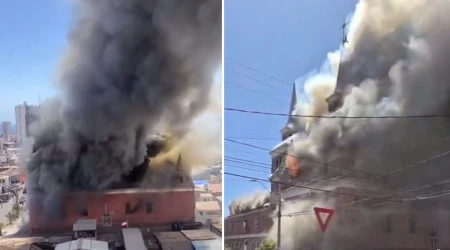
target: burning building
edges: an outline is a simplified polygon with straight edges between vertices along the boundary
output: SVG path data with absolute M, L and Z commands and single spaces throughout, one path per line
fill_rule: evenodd
M 267 237 L 267 235 L 273 223 L 272 221 L 275 213 L 273 207 L 269 206 L 269 194 L 265 192 L 263 193 L 256 193 L 234 201 L 229 205 L 230 215 L 224 219 L 225 229 L 224 233 L 225 241 L 225 247 L 228 249 L 259 249 Z
M 450 87 L 448 83 L 449 76 L 447 68 L 450 64 L 447 46 L 450 42 L 447 31 L 449 19 L 443 13 L 450 8 L 448 1 L 379 1 L 361 0 L 354 13 L 349 32 L 349 43 L 344 45 L 345 53 L 339 51 L 329 56 L 332 72 L 320 72 L 320 79 L 312 77 L 305 84 L 309 90 L 311 104 L 291 103 L 290 114 L 299 115 L 332 116 L 336 118 L 300 118 L 290 115 L 287 126 L 282 130 L 283 141 L 272 150 L 272 162 L 273 180 L 281 182 L 283 203 L 282 236 L 282 249 L 450 249 L 450 243 L 445 236 L 450 232 L 449 202 L 448 139 Z M 313 211 L 313 207 L 326 207 L 335 209 L 335 214 L 325 234 L 321 232 Z M 275 226 L 269 237 L 276 239 Z M 272 182 L 272 190 L 277 190 L 278 184 Z M 296 183 L 310 188 L 298 188 Z M 298 169 L 293 176 L 292 169 Z
M 199 154 L 202 143 L 208 142 L 205 129 L 202 138 L 196 136 L 197 118 L 209 109 L 214 80 L 214 71 L 220 66 L 222 29 L 221 2 L 213 0 L 189 1 L 148 1 L 144 0 L 118 1 L 99 0 L 95 1 L 74 1 L 76 24 L 68 36 L 68 52 L 63 61 L 58 80 L 58 96 L 43 103 L 40 108 L 40 123 L 29 128 L 34 141 L 26 160 L 27 191 L 29 195 L 31 229 L 36 231 L 50 229 L 64 230 L 78 216 L 96 219 L 106 225 L 115 225 L 121 220 L 128 220 L 130 224 L 166 223 L 176 221 L 192 221 L 195 216 L 195 200 L 192 181 L 189 177 L 190 170 L 199 163 L 192 160 L 217 161 L 217 155 Z M 176 164 L 181 162 L 179 154 L 183 155 L 183 164 Z M 154 134 L 168 135 L 164 139 Z M 47 224 L 42 218 L 52 222 Z

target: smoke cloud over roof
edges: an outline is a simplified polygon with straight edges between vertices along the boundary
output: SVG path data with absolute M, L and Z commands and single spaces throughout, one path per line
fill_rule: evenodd
M 375 116 L 450 115 L 450 49 L 450 17 L 444 14 L 450 11 L 450 1 L 360 0 L 351 21 L 348 36 L 348 42 L 342 50 L 329 53 L 326 63 L 332 69 L 326 69 L 308 79 L 304 86 L 311 102 L 298 104 L 293 114 L 339 116 L 346 117 L 359 116 L 368 117 Z M 298 121 L 306 127 L 309 133 L 309 140 L 294 141 L 291 145 L 289 153 L 302 159 L 302 164 L 308 165 L 309 159 L 379 175 L 386 175 L 389 179 L 389 187 L 393 189 L 419 186 L 450 178 L 450 172 L 447 166 L 450 148 L 449 137 L 450 117 L 441 117 L 402 119 L 389 118 L 355 119 L 342 118 L 328 119 L 307 118 Z M 284 219 L 282 232 L 292 233 L 283 239 L 283 249 L 295 249 L 305 243 L 319 240 L 315 235 L 320 234 L 313 214 Z M 368 219 L 369 224 L 378 220 L 388 212 L 398 212 L 406 207 L 391 208 L 386 206 L 370 210 L 359 208 L 361 222 L 351 224 L 329 232 L 335 238 L 321 238 L 322 250 L 340 246 L 339 239 L 350 239 L 357 236 L 360 230 L 366 226 L 363 218 Z M 311 211 L 314 206 L 326 204 L 333 207 L 333 199 L 322 200 L 318 198 L 311 200 L 285 205 L 283 214 Z M 345 95 L 342 107 L 329 114 L 326 100 L 334 91 Z M 441 201 L 434 199 L 434 208 Z M 275 238 L 275 228 L 270 237 Z
M 269 193 L 264 191 L 265 192 L 256 192 L 250 195 L 241 197 L 237 199 L 232 201 L 229 205 L 229 209 L 230 215 L 238 214 L 240 213 L 244 213 L 255 209 L 262 208 L 266 206 L 269 206 L 270 199 L 270 195 Z
M 52 207 L 61 195 L 72 190 L 93 190 L 110 188 L 113 184 L 127 180 L 134 167 L 143 164 L 147 154 L 157 155 L 159 152 L 148 152 L 148 146 L 154 150 L 168 152 L 177 144 L 179 150 L 168 157 L 175 162 L 182 149 L 197 136 L 209 136 L 210 132 L 204 134 L 193 132 L 193 124 L 203 112 L 215 110 L 217 95 L 212 92 L 215 72 L 220 65 L 222 32 L 221 27 L 221 1 L 211 0 L 188 1 L 178 0 L 129 0 L 125 1 L 95 0 L 73 1 L 76 8 L 76 23 L 68 37 L 68 50 L 58 75 L 58 86 L 61 95 L 43 104 L 40 124 L 32 129 L 35 140 L 30 160 L 27 166 L 29 189 L 37 189 L 45 194 L 47 207 Z M 169 136 L 165 146 L 151 147 L 156 139 L 150 136 L 161 132 Z M 196 162 L 192 160 L 191 164 L 208 164 L 220 159 L 221 150 L 216 150 L 214 156 L 207 156 L 214 159 L 200 159 Z M 210 128 L 216 134 L 221 127 Z M 193 159 L 187 152 L 185 158 Z M 148 172 L 145 167 L 141 174 Z M 192 149 L 197 145 L 189 144 Z
M 342 107 L 330 115 L 341 116 L 397 116 L 443 114 L 450 114 L 450 74 L 447 69 L 450 64 L 448 45 L 450 41 L 448 29 L 449 17 L 443 15 L 450 7 L 448 1 L 376 1 L 364 0 L 359 3 L 350 25 L 346 50 L 340 58 L 339 52 L 330 53 L 328 62 L 332 67 L 331 72 L 323 72 L 311 78 L 305 85 L 312 101 L 309 105 L 302 104 L 297 107 L 295 114 L 319 115 L 327 113 L 325 98 L 332 94 L 334 89 L 342 93 L 347 93 Z M 306 156 L 347 168 L 353 168 L 380 175 L 386 174 L 405 166 L 447 150 L 449 146 L 442 140 L 449 135 L 447 131 L 450 120 L 447 116 L 434 118 L 400 119 L 343 119 L 301 120 L 307 125 L 310 132 L 309 140 L 293 142 L 292 153 L 300 157 Z M 421 170 L 426 169 L 427 177 L 421 180 L 428 183 L 442 175 L 438 167 L 429 168 L 422 166 Z M 337 58 L 341 60 L 338 70 Z M 411 176 L 407 181 L 415 182 Z M 339 78 L 335 77 L 339 70 Z M 433 161 L 433 165 L 440 162 Z

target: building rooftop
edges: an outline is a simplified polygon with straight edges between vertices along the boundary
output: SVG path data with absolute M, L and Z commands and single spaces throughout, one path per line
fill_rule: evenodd
M 200 193 L 200 195 L 199 193 L 200 197 L 205 198 L 211 198 L 214 196 L 210 193 Z
M 2 177 L 6 177 L 10 176 L 19 175 L 19 169 L 17 167 L 13 167 L 7 168 L 2 167 L 0 170 L 0 178 Z
M 97 190 L 79 191 L 73 191 L 72 194 L 78 195 L 83 195 L 87 194 L 94 195 L 103 195 L 124 194 L 129 194 L 150 193 L 154 193 L 175 192 L 179 192 L 194 191 L 193 187 L 174 187 L 170 188 L 134 188 L 114 189 L 106 190 L 100 191 L 102 190 L 95 191 Z M 33 195 L 35 195 L 39 196 L 40 194 L 40 190 L 33 189 Z
M 181 231 L 188 239 L 192 241 L 201 240 L 211 240 L 219 238 L 217 235 L 208 230 L 202 229 L 197 229 L 195 230 L 183 230 Z
M 222 183 L 218 183 L 214 184 L 208 184 L 208 190 L 211 192 L 217 193 L 221 193 L 222 191 Z
M 216 201 L 202 201 L 200 202 L 196 202 L 196 210 L 203 211 L 216 211 L 220 210 L 220 207 L 218 202 Z
M 222 203 L 223 199 L 222 196 L 217 196 L 216 199 L 220 200 Z
M 222 231 L 222 222 L 218 222 L 220 223 L 212 223 L 211 225 L 220 231 Z
M 162 250 L 170 250 L 174 249 L 187 250 L 194 250 L 189 239 L 184 236 L 181 232 L 157 232 L 159 233 L 155 233 L 155 235 L 159 242 Z
M 260 207 L 253 209 L 247 210 L 239 213 L 233 214 L 231 214 L 224 219 L 227 219 L 244 216 L 255 213 L 265 213 L 270 214 L 274 212 L 274 209 L 270 207 L 268 203 L 266 203 L 262 206 L 264 207 Z
M 108 243 L 103 241 L 99 241 L 86 239 L 80 239 L 76 240 L 62 243 L 56 245 L 55 250 L 108 250 Z
M 92 230 L 96 230 L 97 228 L 97 220 L 95 219 L 80 219 L 75 223 L 73 225 L 73 231 L 79 231 Z

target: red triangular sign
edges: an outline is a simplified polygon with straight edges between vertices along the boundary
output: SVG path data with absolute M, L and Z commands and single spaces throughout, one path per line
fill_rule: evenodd
M 314 210 L 315 214 L 320 226 L 322 232 L 325 232 L 330 221 L 334 213 L 334 210 L 330 209 L 322 208 L 315 207 Z

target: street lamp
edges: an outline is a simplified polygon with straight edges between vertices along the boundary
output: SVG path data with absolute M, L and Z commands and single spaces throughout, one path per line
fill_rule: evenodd
M 258 183 L 262 186 L 263 186 L 264 189 L 270 194 L 271 193 L 268 189 L 261 181 L 257 180 L 249 180 L 250 182 L 254 182 Z

